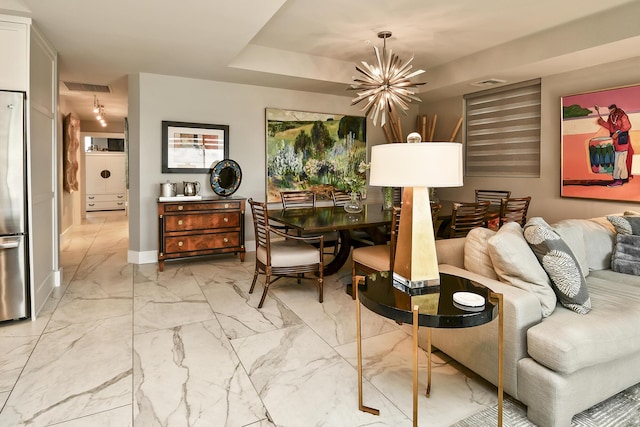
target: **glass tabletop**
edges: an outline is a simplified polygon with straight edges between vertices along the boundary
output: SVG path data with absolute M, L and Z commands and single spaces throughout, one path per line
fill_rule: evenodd
M 420 326 L 439 328 L 463 328 L 481 325 L 490 322 L 498 315 L 498 303 L 490 297 L 490 289 L 476 282 L 464 278 L 442 273 L 440 275 L 440 285 L 427 287 L 423 294 L 411 296 L 402 289 L 402 285 L 398 284 L 394 285 L 390 272 L 379 272 L 365 276 L 365 283 L 358 286 L 358 296 L 362 304 L 370 310 L 385 317 L 401 322 L 409 324 L 413 323 L 412 306 L 419 305 L 419 311 L 418 322 Z M 480 306 L 467 306 L 459 304 L 454 301 L 454 294 L 463 292 L 477 295 L 484 299 L 484 304 Z M 455 299 L 460 299 L 468 294 L 458 294 Z
M 269 210 L 268 215 L 270 220 L 274 220 L 293 228 L 309 232 L 323 232 L 337 230 L 345 230 L 372 227 L 382 225 L 390 224 L 392 219 L 392 210 L 383 210 L 381 204 L 368 204 L 363 206 L 363 211 L 359 213 L 347 213 L 342 206 L 324 206 L 313 208 L 301 208 Z

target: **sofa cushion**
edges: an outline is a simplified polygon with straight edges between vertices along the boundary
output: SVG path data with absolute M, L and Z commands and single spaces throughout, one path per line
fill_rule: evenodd
M 589 220 L 579 219 L 566 219 L 552 225 L 552 227 L 569 246 L 576 258 L 580 267 L 582 274 L 585 276 L 589 274 L 589 264 L 584 235 L 584 223 Z
M 555 371 L 568 374 L 587 367 L 614 361 L 623 357 L 640 351 L 640 277 L 627 275 L 603 270 L 587 276 L 587 287 L 594 306 L 588 316 L 582 316 L 562 307 L 558 307 L 552 316 L 545 319 L 540 323 L 527 330 L 527 347 L 529 355 L 541 364 Z
M 488 240 L 489 254 L 496 273 L 500 281 L 531 292 L 539 299 L 541 307 L 541 315 L 546 318 L 555 310 L 557 300 L 548 276 L 529 247 L 523 236 L 522 228 L 518 223 L 512 222 L 503 225 L 495 235 Z
M 640 236 L 636 235 L 632 235 L 618 234 L 616 237 L 616 245 L 611 260 L 611 269 L 616 272 L 639 276 L 640 276 Z
M 630 215 L 616 216 L 618 215 L 610 215 L 612 216 L 607 216 L 607 218 L 615 228 L 615 229 L 618 234 L 629 235 L 640 235 L 640 216 Z
M 551 279 L 553 289 L 562 305 L 580 314 L 587 314 L 591 308 L 591 303 L 586 286 L 585 278 L 580 269 L 578 261 L 566 242 L 540 217 L 534 217 L 529 220 L 524 228 L 524 236 L 544 269 Z
M 580 224 L 583 228 L 583 234 L 585 241 L 585 247 L 590 271 L 599 270 L 610 270 L 611 261 L 611 257 L 615 242 L 615 230 L 606 217 L 596 217 L 585 221 Z
M 492 279 L 499 279 L 494 269 L 489 253 L 488 244 L 488 240 L 496 234 L 496 232 L 486 228 L 479 227 L 471 230 L 466 237 L 464 249 L 464 268 L 469 271 L 473 272 Z

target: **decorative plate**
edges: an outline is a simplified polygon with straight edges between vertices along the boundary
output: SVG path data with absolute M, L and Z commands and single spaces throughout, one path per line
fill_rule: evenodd
M 210 179 L 211 187 L 216 194 L 220 196 L 229 196 L 236 192 L 241 182 L 242 174 L 240 166 L 234 160 L 226 159 L 217 163 L 212 170 Z
M 468 292 L 457 292 L 453 294 L 453 301 L 458 304 L 468 307 L 482 307 L 485 303 L 485 299 L 480 295 L 474 293 Z

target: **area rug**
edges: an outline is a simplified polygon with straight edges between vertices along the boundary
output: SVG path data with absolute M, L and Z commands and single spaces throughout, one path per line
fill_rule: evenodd
M 640 426 L 640 383 L 574 416 L 572 420 L 572 427 L 625 427 Z M 536 427 L 526 417 L 526 408 L 506 395 L 504 402 L 503 421 L 503 427 Z M 450 427 L 480 427 L 497 425 L 497 405 L 458 422 Z

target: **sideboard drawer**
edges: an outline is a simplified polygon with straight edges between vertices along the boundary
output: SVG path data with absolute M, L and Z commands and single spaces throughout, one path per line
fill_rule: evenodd
M 171 253 L 206 250 L 211 249 L 222 249 L 226 248 L 239 247 L 239 237 L 238 233 L 224 233 L 206 234 L 171 237 L 166 239 L 166 253 Z
M 198 214 L 190 214 L 166 215 L 165 228 L 166 232 L 179 231 L 204 230 L 208 229 L 229 228 L 238 227 L 240 224 L 240 212 L 224 212 L 222 213 Z
M 192 203 L 187 202 L 179 203 L 172 202 L 171 204 L 168 203 L 165 208 L 166 213 L 173 212 L 202 211 L 207 210 L 240 210 L 241 206 L 240 207 L 241 201 L 220 201 L 218 202 L 199 202 L 197 206 Z

